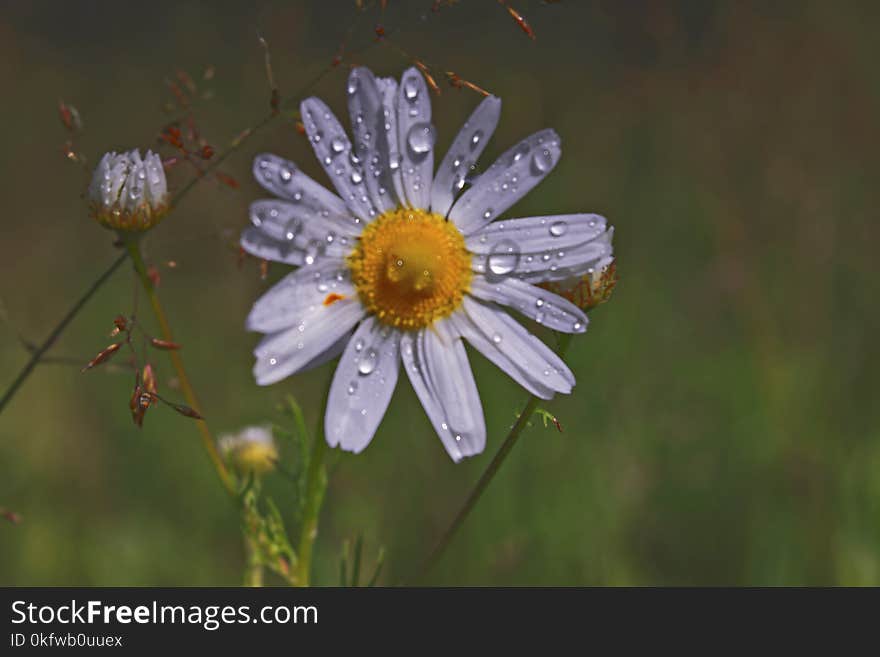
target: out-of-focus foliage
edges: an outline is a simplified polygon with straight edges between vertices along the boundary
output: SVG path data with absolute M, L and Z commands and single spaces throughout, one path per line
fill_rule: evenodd
M 447 584 L 880 584 L 880 367 L 877 257 L 880 83 L 874 2 L 517 2 L 538 38 L 528 39 L 498 4 L 463 1 L 432 14 L 429 0 L 399 15 L 392 0 L 382 22 L 389 39 L 443 71 L 451 70 L 504 98 L 502 118 L 486 162 L 524 135 L 550 125 L 562 135 L 565 153 L 557 170 L 511 214 L 600 211 L 614 223 L 620 281 L 611 302 L 595 310 L 590 331 L 569 350 L 578 381 L 574 395 L 546 404 L 565 432 L 535 420 L 429 581 Z M 83 195 L 88 176 L 63 156 L 65 133 L 57 118 L 59 97 L 79 108 L 86 129 L 75 146 L 92 160 L 104 150 L 154 147 L 173 71 L 214 66 L 213 98 L 198 107 L 201 133 L 218 149 L 269 110 L 270 95 L 256 29 L 266 37 L 282 97 L 333 59 L 355 2 L 236 3 L 158 2 L 146 13 L 136 3 L 6 3 L 0 14 L 0 173 L 3 183 L 0 296 L 13 325 L 0 327 L 0 387 L 9 383 L 26 358 L 15 331 L 39 341 L 90 281 L 117 256 L 108 233 L 89 220 Z M 159 405 L 138 431 L 128 414 L 131 374 L 43 364 L 0 418 L 0 506 L 22 515 L 17 526 L 0 519 L 0 584 L 204 585 L 240 583 L 244 558 L 238 517 L 219 486 L 190 421 Z M 330 366 L 260 390 L 249 374 L 254 337 L 241 330 L 250 303 L 284 268 L 272 267 L 265 283 L 251 260 L 240 269 L 231 242 L 261 190 L 248 176 L 252 154 L 270 149 L 298 162 L 313 177 L 325 179 L 291 117 L 282 117 L 223 165 L 240 188 L 206 180 L 145 241 L 146 256 L 161 272 L 160 292 L 214 431 L 279 421 L 276 404 L 289 392 L 298 397 L 310 424 L 316 422 Z M 338 583 L 342 541 L 362 535 L 364 556 L 387 548 L 380 582 L 399 582 L 413 572 L 483 469 L 524 400 L 524 393 L 479 356 L 472 354 L 490 433 L 488 453 L 456 467 L 446 455 L 404 379 L 372 446 L 359 456 L 332 453 L 329 486 L 317 544 L 316 583 Z M 101 346 L 114 315 L 131 312 L 133 280 L 121 270 L 50 353 L 87 362 Z M 479 97 L 440 78 L 434 111 L 441 152 Z M 289 524 L 295 523 L 296 490 L 280 471 L 262 482 Z M 408 64 L 392 49 L 379 46 L 355 58 L 387 76 Z M 343 115 L 345 62 L 315 90 Z M 154 366 L 162 390 L 170 393 L 171 368 L 161 353 Z M 354 40 L 370 41 L 378 17 L 369 18 Z M 169 174 L 172 190 L 191 174 L 182 166 Z M 281 454 L 295 472 L 297 451 L 286 441 Z

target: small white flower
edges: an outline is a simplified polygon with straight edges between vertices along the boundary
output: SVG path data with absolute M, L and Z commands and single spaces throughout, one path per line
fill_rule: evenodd
M 218 448 L 231 463 L 241 472 L 252 472 L 260 474 L 273 469 L 278 458 L 278 450 L 270 428 L 261 426 L 248 426 L 237 433 L 221 435 L 217 440 Z
M 109 228 L 127 231 L 142 231 L 154 226 L 168 211 L 168 194 L 165 174 L 160 157 L 148 150 L 142 160 L 139 150 L 132 150 L 126 153 L 109 152 L 104 154 L 93 174 L 89 189 L 89 197 L 93 214 L 98 221 Z
M 407 70 L 400 81 L 375 78 L 368 69 L 353 69 L 347 87 L 354 143 L 325 103 L 313 97 L 301 103 L 301 117 L 316 154 L 339 194 L 333 194 L 287 161 L 268 153 L 256 157 L 253 171 L 258 182 L 278 198 L 256 201 L 249 209 L 253 226 L 242 232 L 241 245 L 256 257 L 300 266 L 258 300 L 247 318 L 247 329 L 266 334 L 256 348 L 254 374 L 258 384 L 268 385 L 342 355 L 332 382 L 325 419 L 328 444 L 359 453 L 371 441 L 396 386 L 401 363 L 446 450 L 455 461 L 481 452 L 485 448 L 486 432 L 482 408 L 463 342 L 468 342 L 530 392 L 545 399 L 557 392 L 569 393 L 575 382 L 572 372 L 555 353 L 497 305 L 505 305 L 558 332 L 585 332 L 588 318 L 577 306 L 535 284 L 566 280 L 606 266 L 612 259 L 611 230 L 604 217 L 590 213 L 495 220 L 549 174 L 560 158 L 560 139 L 553 130 L 538 131 L 506 152 L 464 191 L 466 175 L 485 147 L 499 120 L 501 100 L 487 96 L 467 120 L 435 173 L 430 97 L 424 80 L 415 67 Z

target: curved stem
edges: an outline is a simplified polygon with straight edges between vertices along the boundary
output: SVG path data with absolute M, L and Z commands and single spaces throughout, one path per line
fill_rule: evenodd
M 322 411 L 318 421 L 307 472 L 306 485 L 306 494 L 301 532 L 297 555 L 297 584 L 303 587 L 310 586 L 311 561 L 314 542 L 317 536 L 319 514 L 327 483 L 326 469 L 324 465 L 324 459 L 327 449 L 327 444 L 324 436 L 323 427 L 324 412 Z
M 149 276 L 141 254 L 139 240 L 135 238 L 126 241 L 126 248 L 154 312 L 164 340 L 174 342 L 173 334 L 153 284 Z M 226 490 L 232 495 L 236 494 L 235 485 L 217 449 L 216 444 L 205 421 L 201 420 L 195 420 L 201 436 L 203 444 Z M 179 381 L 184 396 L 189 406 L 202 416 L 200 406 L 185 369 L 180 353 L 175 349 L 168 352 Z
M 43 343 L 31 353 L 31 357 L 0 400 L 0 414 L 7 405 L 38 363 L 43 355 L 55 342 L 73 319 L 98 290 L 111 276 L 127 258 L 127 254 L 123 253 L 96 279 L 55 327 Z
M 442 556 L 449 544 L 495 476 L 527 425 L 539 402 L 539 398 L 532 395 L 527 401 L 498 451 L 482 475 L 447 529 L 442 535 L 429 555 L 423 563 L 417 579 L 422 579 L 436 564 Z M 564 355 L 573 337 L 571 334 L 563 334 L 559 339 L 557 351 L 560 356 Z

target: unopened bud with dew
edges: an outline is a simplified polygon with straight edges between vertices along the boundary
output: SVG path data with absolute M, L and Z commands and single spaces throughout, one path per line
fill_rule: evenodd
M 221 435 L 218 441 L 218 446 L 221 452 L 232 466 L 242 474 L 254 473 L 260 475 L 274 469 L 279 457 L 278 450 L 270 428 L 261 426 L 251 426 L 244 428 L 237 433 Z
M 162 219 L 169 209 L 169 197 L 164 169 L 160 157 L 148 150 L 142 159 L 139 151 L 135 149 L 124 153 L 109 152 L 104 155 L 95 169 L 89 189 L 90 210 L 95 219 L 104 226 L 118 231 L 135 232 L 144 231 L 154 226 Z

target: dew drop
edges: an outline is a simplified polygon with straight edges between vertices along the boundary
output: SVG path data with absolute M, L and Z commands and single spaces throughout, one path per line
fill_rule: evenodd
M 358 371 L 360 374 L 365 376 L 370 374 L 375 370 L 378 359 L 378 354 L 374 349 L 370 349 L 365 355 L 360 358 L 358 365 Z
M 567 231 L 568 226 L 566 222 L 561 220 L 555 222 L 550 225 L 549 230 L 550 234 L 555 237 L 559 237 L 564 235 Z
M 480 129 L 474 132 L 471 138 L 470 145 L 471 150 L 475 150 L 483 138 L 483 133 Z
M 359 81 L 357 77 L 351 76 L 348 82 L 347 91 L 349 95 L 353 95 L 357 90 Z
M 357 390 L 358 388 L 358 383 L 356 380 L 352 380 L 349 384 L 347 391 L 349 395 L 353 395 Z
M 331 148 L 334 153 L 340 153 L 345 149 L 345 144 L 342 139 L 337 137 L 331 141 Z
M 543 174 L 550 170 L 553 165 L 553 159 L 552 154 L 549 149 L 544 148 L 535 153 L 532 158 L 532 166 L 533 172 L 537 175 Z
M 409 77 L 404 84 L 404 93 L 407 100 L 411 102 L 415 101 L 418 95 L 419 91 L 419 86 L 414 78 Z
M 433 148 L 436 137 L 436 133 L 434 128 L 431 124 L 425 123 L 416 123 L 410 129 L 407 138 L 407 144 L 412 151 L 418 154 L 423 154 L 428 152 Z
M 517 244 L 510 240 L 501 240 L 491 249 L 488 259 L 488 266 L 491 273 L 497 276 L 503 276 L 509 274 L 514 271 L 518 263 L 520 255 L 520 250 Z
M 362 174 L 357 170 L 353 170 L 351 174 L 351 182 L 356 185 L 361 183 L 363 179 Z
M 501 343 L 503 338 L 502 337 L 499 333 L 495 333 L 492 337 L 492 341 L 496 344 L 500 344 Z

